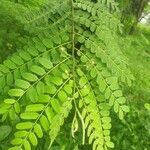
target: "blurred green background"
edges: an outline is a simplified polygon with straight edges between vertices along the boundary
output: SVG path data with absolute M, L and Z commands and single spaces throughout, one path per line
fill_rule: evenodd
M 148 0 L 117 0 L 119 5 L 120 11 L 119 17 L 124 26 L 123 35 L 122 34 L 123 40 L 119 41 L 123 52 L 129 60 L 129 66 L 135 78 L 135 80 L 131 88 L 128 87 L 124 88 L 124 92 L 127 97 L 128 103 L 131 108 L 131 110 L 126 117 L 126 121 L 121 121 L 115 117 L 115 114 L 112 114 L 113 119 L 112 125 L 113 123 L 112 134 L 113 140 L 116 144 L 115 149 L 118 150 L 150 150 L 150 111 L 143 106 L 147 103 L 150 103 L 150 5 Z M 27 8 L 34 9 L 39 7 L 48 1 L 47 0 L 1 0 L 0 3 L 0 63 L 12 54 L 15 50 L 23 47 L 26 43 L 25 37 L 29 37 L 28 36 L 23 29 L 22 24 L 17 21 L 17 17 L 22 16 L 17 11 L 22 4 L 25 8 L 24 10 L 20 10 L 19 12 L 24 12 Z M 12 7 L 8 7 L 11 1 L 16 1 L 16 6 Z

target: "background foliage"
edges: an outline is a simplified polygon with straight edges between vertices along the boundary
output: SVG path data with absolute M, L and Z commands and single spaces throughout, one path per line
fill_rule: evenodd
M 122 37 L 119 42 L 123 52 L 129 61 L 129 66 L 135 78 L 135 80 L 132 87 L 123 86 L 123 90 L 125 94 L 128 101 L 128 105 L 130 106 L 130 111 L 125 118 L 125 120 L 120 121 L 117 117 L 115 113 L 111 113 L 112 121 L 112 130 L 111 134 L 112 140 L 115 144 L 115 148 L 113 149 L 120 150 L 149 150 L 150 148 L 150 111 L 144 107 L 145 103 L 150 103 L 150 51 L 150 29 L 149 25 L 141 25 L 138 21 L 141 16 L 141 11 L 143 12 L 144 8 L 149 11 L 148 8 L 147 1 L 144 1 L 144 5 L 140 6 L 141 1 L 136 1 L 139 5 L 134 3 L 129 0 L 125 1 L 120 1 L 118 0 L 119 6 L 122 12 L 120 16 L 121 20 L 124 25 L 124 29 Z M 0 62 L 2 63 L 5 59 L 10 57 L 12 53 L 16 52 L 16 48 L 19 49 L 23 47 L 27 44 L 27 39 L 32 36 L 27 32 L 23 28 L 23 24 L 18 21 L 21 16 L 21 13 L 25 13 L 31 10 L 39 9 L 43 5 L 49 1 L 45 0 L 24 0 L 1 0 L 0 3 Z M 65 131 L 71 130 L 70 127 L 72 118 L 70 116 L 66 121 L 67 127 L 65 124 L 62 128 L 62 130 L 56 142 L 57 144 L 52 149 L 56 150 L 63 149 L 69 150 L 74 148 L 74 150 L 83 149 L 92 149 L 89 145 L 82 146 L 81 143 L 82 139 L 82 135 L 78 132 L 78 137 L 77 141 L 72 139 L 70 133 Z M 13 135 L 11 134 L 13 129 L 9 126 L 0 126 L 0 148 L 2 150 L 8 149 L 9 145 L 8 142 L 12 139 Z M 46 142 L 41 140 L 38 149 L 41 150 L 47 147 L 48 142 L 48 138 Z M 80 147 L 77 146 L 71 147 L 76 144 L 80 143 Z M 15 5 L 11 5 L 12 2 L 15 2 Z M 61 137 L 65 135 L 62 141 Z M 1 99 L 3 99 L 3 95 L 1 95 Z M 71 112 L 72 117 L 74 112 Z M 1 131 L 5 130 L 5 133 Z

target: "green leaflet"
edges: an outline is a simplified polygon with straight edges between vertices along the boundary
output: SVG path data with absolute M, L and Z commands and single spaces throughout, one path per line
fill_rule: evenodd
M 62 78 L 56 76 L 52 76 L 51 78 L 50 76 L 50 82 L 51 82 L 58 86 L 62 84 L 63 83 Z
M 39 40 L 36 36 L 34 39 L 33 37 L 33 41 L 35 44 L 36 49 L 40 52 L 42 52 L 46 51 L 46 47 L 45 46 L 40 40 L 40 38 Z
M 37 56 L 38 54 L 38 52 L 36 48 L 32 46 L 31 47 L 29 46 L 27 50 L 28 53 L 33 57 Z
M 84 75 L 82 71 L 80 71 L 82 70 L 78 68 L 76 71 L 79 76 L 83 76 Z
M 67 100 L 68 98 L 67 94 L 65 93 L 67 92 L 61 91 L 58 93 L 58 98 L 63 102 Z
M 32 127 L 33 123 L 29 122 L 21 122 L 23 123 L 18 123 L 16 126 L 16 128 L 20 130 L 29 129 Z
M 14 107 L 14 108 L 17 114 L 18 113 L 20 112 L 20 106 L 18 102 L 15 102 Z
M 23 95 L 24 93 L 24 91 L 20 89 L 12 89 L 8 91 L 8 94 L 13 97 L 19 97 Z
M 31 112 L 33 113 L 29 112 L 25 112 L 27 113 L 22 113 L 20 116 L 21 119 L 30 120 L 34 120 L 38 118 L 39 114 L 37 113 L 35 113 Z
M 111 91 L 110 91 L 109 87 L 108 87 L 105 92 L 105 98 L 108 99 L 109 99 L 110 95 L 111 95 Z
M 15 85 L 19 88 L 26 89 L 30 87 L 30 83 L 24 80 L 18 79 L 15 81 Z
M 61 44 L 61 38 L 60 37 L 56 35 L 56 36 L 53 37 L 53 42 L 57 44 Z
M 45 39 L 44 38 L 43 43 L 47 48 L 53 48 L 53 42 L 49 39 Z
M 65 92 L 69 94 L 72 94 L 72 87 L 69 85 L 65 85 L 64 88 Z
M 110 148 L 114 148 L 114 143 L 110 142 L 106 142 L 106 145 Z
M 97 80 L 97 82 L 99 85 L 99 90 L 102 92 L 104 92 L 106 88 L 106 86 L 105 81 L 100 77 L 102 76 L 98 76 L 96 82 Z
M 117 100 L 119 104 L 125 104 L 126 100 L 125 97 L 119 97 Z
M 11 143 L 13 145 L 19 145 L 24 141 L 20 138 L 16 138 L 12 140 Z
M 50 127 L 48 119 L 43 115 L 42 116 L 40 119 L 41 126 L 43 127 L 45 131 L 48 131 L 49 129 L 49 125 Z
M 14 75 L 12 79 L 15 80 L 21 78 L 21 72 L 17 69 L 15 70 L 14 71 Z M 20 69 L 23 71 L 25 68 Z
M 53 108 L 47 107 L 49 108 L 46 108 L 45 112 L 48 119 L 51 124 L 53 118 L 55 114 L 52 109 Z
M 44 69 L 36 65 L 35 65 L 31 67 L 31 71 L 36 74 L 40 76 L 42 76 L 46 73 Z
M 28 105 L 26 108 L 26 112 L 39 112 L 43 110 L 44 109 L 44 105 L 42 104 L 31 104 L 33 105 Z
M 51 69 L 53 66 L 51 62 L 52 61 L 48 61 L 50 60 L 44 58 L 40 58 L 39 61 L 39 63 L 47 69 Z
M 93 68 L 90 73 L 91 77 L 94 78 L 97 76 L 97 70 L 94 68 Z
M 20 51 L 22 52 L 19 52 L 19 56 L 26 61 L 29 61 L 31 58 L 31 56 L 29 55 L 30 54 L 24 51 Z
M 16 67 L 16 65 L 10 60 L 5 60 L 4 63 L 5 66 L 11 69 L 15 69 Z
M 7 76 L 7 84 L 9 85 L 13 84 L 13 74 L 10 72 Z
M 30 90 L 27 91 L 26 95 L 28 99 L 29 99 L 34 103 L 38 101 L 38 94 L 35 88 L 33 87 L 31 87 Z
M 43 95 L 44 93 L 44 83 L 40 81 L 40 83 L 39 81 L 37 85 L 36 86 L 36 91 L 38 95 Z
M 2 125 L 1 127 L 0 125 L 0 141 L 2 141 L 6 138 L 8 137 L 12 130 L 12 128 L 11 127 L 6 125 L 7 126 Z
M 7 109 L 3 108 L 0 109 L 0 114 L 5 114 L 7 111 Z
M 29 133 L 26 131 L 19 131 L 14 134 L 16 138 L 20 138 L 24 137 Z
M 0 71 L 3 73 L 8 73 L 9 72 L 9 68 L 8 68 L 4 65 L 0 64 Z
M 110 130 L 104 130 L 104 134 L 105 136 L 109 136 L 110 134 Z
M 39 102 L 44 103 L 48 103 L 50 100 L 50 96 L 48 95 L 43 95 L 45 94 L 41 95 L 40 94 L 38 101 Z
M 16 118 L 16 114 L 14 109 L 12 107 L 9 111 L 9 116 L 11 120 L 15 120 Z
M 107 130 L 110 129 L 111 129 L 111 124 L 110 123 L 107 123 L 103 124 L 103 129 Z
M 82 37 L 78 37 L 78 41 L 81 43 L 84 43 L 85 40 L 84 37 L 80 36 Z
M 33 146 L 37 146 L 38 142 L 37 143 L 37 139 L 34 133 L 31 132 L 29 135 L 29 139 Z
M 16 101 L 13 99 L 6 99 L 3 101 L 7 104 L 14 104 Z
M 115 99 L 115 98 L 112 94 L 109 101 L 109 105 L 112 106 L 113 106 Z
M 30 143 L 26 140 L 25 140 L 23 145 L 24 145 L 25 150 L 31 150 L 31 147 Z
M 23 65 L 24 63 L 24 62 L 21 57 L 20 57 L 16 54 L 15 56 L 15 53 L 11 59 L 16 65 Z
M 22 76 L 23 78 L 30 82 L 34 82 L 38 80 L 37 76 L 33 74 L 29 73 L 23 73 Z
M 150 110 L 150 104 L 146 103 L 145 103 L 144 107 L 148 110 Z
M 111 118 L 109 117 L 103 117 L 102 120 L 103 123 L 110 122 L 111 122 Z
M 9 148 L 9 150 L 23 150 L 16 146 L 14 147 Z
M 86 86 L 84 86 L 81 90 L 82 95 L 85 96 L 89 94 L 90 90 L 90 88 Z
M 41 126 L 38 124 L 37 123 L 34 127 L 34 131 L 39 138 L 42 138 L 43 136 L 43 132 Z
M 59 61 L 60 57 L 58 50 L 53 49 L 51 52 L 52 61 L 53 63 L 57 63 Z
M 79 84 L 82 88 L 83 87 L 86 85 L 87 81 L 83 76 L 81 79 L 80 77 Z
M 125 105 L 122 105 L 121 108 L 125 113 L 126 111 L 126 113 L 130 111 L 129 107 Z
M 56 91 L 57 90 L 54 84 L 50 83 L 47 85 L 46 84 L 44 91 L 45 89 L 45 93 L 54 94 Z
M 122 91 L 120 90 L 116 91 L 115 90 L 114 95 L 117 97 L 121 97 L 122 95 Z
M 101 111 L 101 115 L 104 117 L 108 117 L 110 112 L 106 110 L 102 110 L 104 111 Z
M 60 106 L 59 102 L 55 99 L 52 99 L 51 102 L 52 108 L 53 108 L 55 112 L 59 112 L 60 110 Z
M 117 114 L 119 110 L 119 105 L 116 100 L 114 103 L 114 110 Z

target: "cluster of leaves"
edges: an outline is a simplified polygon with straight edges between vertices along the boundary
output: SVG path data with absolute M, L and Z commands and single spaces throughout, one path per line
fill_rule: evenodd
M 7 55 L 13 53 L 15 51 L 16 47 L 22 46 L 25 42 L 23 36 L 24 38 L 25 33 L 23 31 L 23 26 L 17 20 L 17 16 L 19 16 L 19 12 L 22 13 L 26 10 L 22 7 L 19 7 L 19 5 L 15 4 L 13 6 L 11 2 L 2 0 L 3 1 L 0 1 L 0 36 L 0 62 L 1 62 L 5 59 Z M 17 7 L 17 11 L 16 9 Z
M 24 31 L 22 22 L 21 22 L 17 19 L 20 18 L 29 8 L 31 9 L 35 9 L 35 7 L 45 4 L 47 1 L 41 0 L 43 1 L 25 0 L 27 1 L 19 0 L 20 1 L 12 0 L 1 0 L 0 3 L 0 43 L 0 50 L 1 48 L 0 55 L 0 63 L 9 55 L 16 51 L 16 50 L 19 46 L 20 48 L 24 46 L 26 43 L 26 37 L 29 36 L 27 32 Z
M 112 109 L 116 113 L 120 120 L 124 120 L 125 114 L 130 111 L 120 85 L 126 84 L 130 86 L 134 78 L 128 67 L 127 60 L 125 56 L 120 49 L 119 42 L 119 33 L 122 26 L 115 13 L 119 11 L 116 4 L 113 0 L 109 1 L 101 0 L 96 1 L 88 0 L 58 0 L 47 3 L 40 8 L 29 10 L 26 6 L 24 13 L 20 16 L 14 15 L 22 26 L 24 33 L 26 33 L 24 46 L 16 46 L 16 52 L 14 53 L 0 65 L 0 92 L 1 96 L 0 105 L 0 120 L 2 124 L 1 128 L 1 132 L 2 149 L 16 150 L 45 149 L 80 149 L 84 149 L 81 144 L 89 147 L 94 150 L 107 150 L 115 147 L 111 139 L 110 131 L 112 126 L 111 119 Z M 16 5 L 23 8 L 21 3 Z M 16 11 L 20 12 L 18 6 Z M 11 1 L 12 8 L 14 3 Z M 1 5 L 6 2 L 2 1 Z M 6 133 L 3 132 L 4 128 Z
M 131 43 L 126 47 L 125 48 L 126 56 L 129 58 L 130 62 L 130 67 L 135 77 L 135 81 L 132 87 L 133 88 L 125 88 L 125 93 L 128 94 L 128 99 L 130 103 L 130 110 L 131 110 L 128 114 L 126 118 L 126 122 L 121 122 L 116 118 L 114 118 L 114 125 L 112 128 L 112 133 L 114 133 L 113 140 L 117 143 L 116 145 L 116 149 L 120 149 L 120 146 L 122 149 L 141 150 L 143 149 L 148 150 L 150 147 L 150 141 L 149 143 L 150 135 L 149 125 L 150 115 L 150 104 L 149 106 L 150 98 L 150 92 L 149 94 L 150 88 L 150 75 L 149 77 L 150 71 L 149 61 L 150 53 L 149 49 L 150 45 L 150 31 L 148 27 L 147 26 L 139 25 L 138 29 L 139 31 L 138 33 L 129 36 L 125 38 L 126 43 Z M 120 133 L 116 132 L 119 130 L 123 131 Z
M 126 0 L 124 1 L 120 0 L 116 0 L 119 4 L 119 8 L 121 9 L 122 13 L 121 17 L 121 21 L 124 25 L 124 33 L 126 32 L 128 36 L 128 34 L 132 34 L 137 31 L 137 26 L 138 24 L 142 19 L 143 18 L 147 15 L 149 14 L 148 8 L 149 6 L 148 0 Z M 149 19 L 146 19 L 147 23 L 149 23 Z

